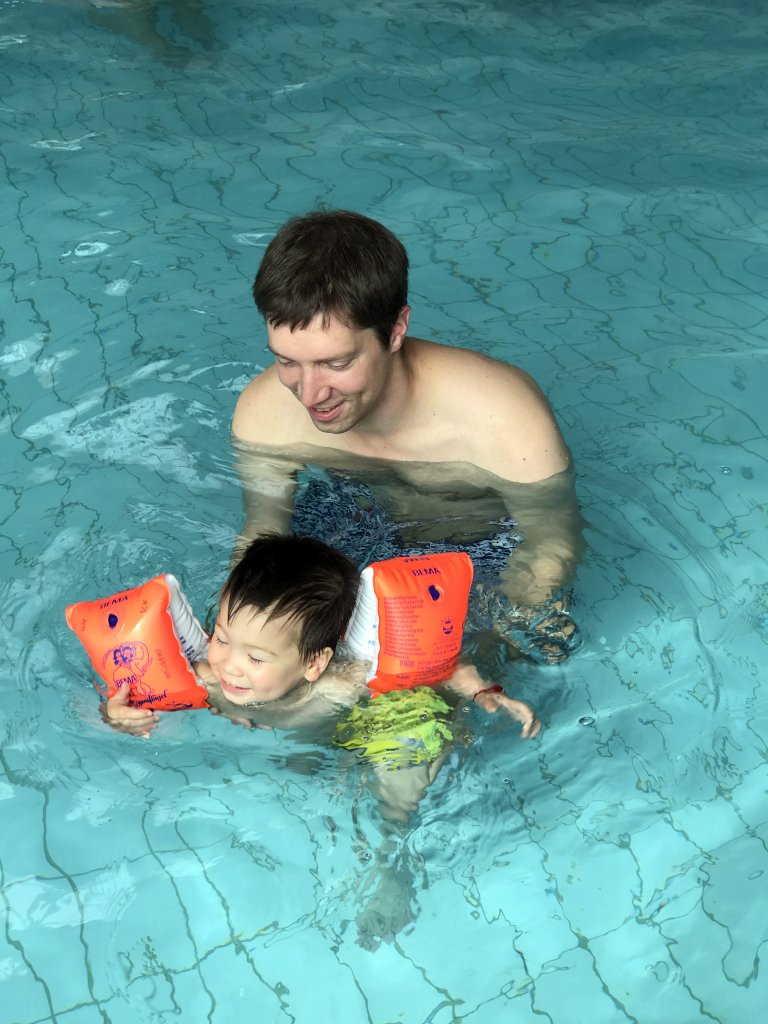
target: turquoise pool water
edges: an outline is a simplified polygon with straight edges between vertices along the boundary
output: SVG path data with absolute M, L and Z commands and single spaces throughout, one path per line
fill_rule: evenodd
M 759 1021 L 768 1003 L 766 968 L 768 586 L 764 542 L 768 177 L 765 158 L 768 45 L 763 5 L 697 2 L 443 3 L 401 0 L 301 3 L 0 0 L 2 283 L 0 540 L 5 656 L 2 662 L 0 1024 L 183 1022 L 581 1024 Z M 531 697 L 546 724 L 540 740 L 526 745 L 504 723 L 477 721 L 478 740 L 443 770 L 406 838 L 417 914 L 393 942 L 368 950 L 356 942 L 355 918 L 368 892 L 379 821 L 356 776 L 334 754 L 239 730 L 206 714 L 170 715 L 150 742 L 115 735 L 100 722 L 85 657 L 63 622 L 63 605 L 173 570 L 202 615 L 223 576 L 242 510 L 226 434 L 237 393 L 263 362 L 263 337 L 247 292 L 263 247 L 285 217 L 320 204 L 355 208 L 384 220 L 410 248 L 415 334 L 478 347 L 528 368 L 550 396 L 575 457 L 590 549 L 575 580 L 582 647 L 562 666 L 517 665 L 515 686 Z

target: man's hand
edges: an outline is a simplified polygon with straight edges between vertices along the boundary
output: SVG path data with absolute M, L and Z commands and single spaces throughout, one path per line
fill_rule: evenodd
M 159 715 L 150 709 L 129 706 L 130 687 L 126 684 L 122 684 L 114 695 L 101 705 L 101 715 L 105 722 L 118 731 L 148 738 L 159 723 Z

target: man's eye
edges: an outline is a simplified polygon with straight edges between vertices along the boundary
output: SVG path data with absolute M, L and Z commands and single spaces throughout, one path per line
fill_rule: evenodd
M 331 369 L 336 370 L 343 370 L 347 368 L 351 365 L 351 360 L 347 360 L 343 362 L 328 363 L 328 365 Z

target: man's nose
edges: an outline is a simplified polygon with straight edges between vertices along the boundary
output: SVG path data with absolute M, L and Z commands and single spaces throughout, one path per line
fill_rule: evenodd
M 297 381 L 296 394 L 303 405 L 308 408 L 319 405 L 330 396 L 331 389 L 325 381 L 323 372 L 314 368 L 306 368 L 301 370 Z

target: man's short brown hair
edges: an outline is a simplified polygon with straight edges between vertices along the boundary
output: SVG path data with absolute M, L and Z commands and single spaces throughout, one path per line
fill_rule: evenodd
M 404 247 L 392 232 L 376 221 L 355 212 L 339 210 L 311 213 L 289 220 L 279 231 L 267 248 L 253 285 L 253 293 L 256 305 L 268 324 L 275 327 L 287 325 L 293 330 L 306 327 L 319 315 L 325 328 L 333 317 L 353 329 L 373 329 L 384 346 L 389 346 L 392 329 L 407 301 L 408 283 L 408 258 Z

